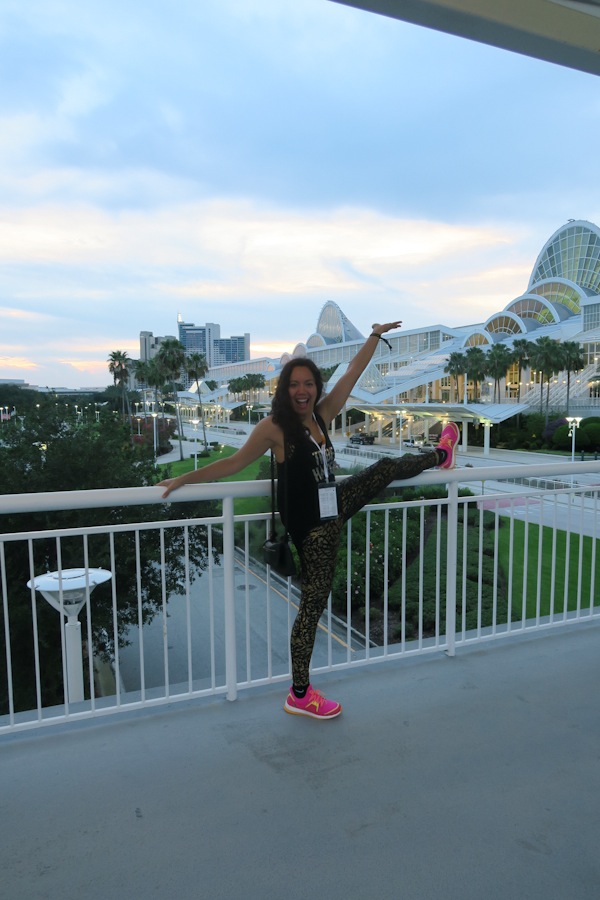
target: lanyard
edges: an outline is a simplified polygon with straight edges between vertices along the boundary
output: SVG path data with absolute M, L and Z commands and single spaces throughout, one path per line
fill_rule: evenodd
M 326 441 L 321 445 L 316 441 L 312 434 L 309 434 L 311 440 L 315 445 L 318 449 L 322 457 L 324 470 L 325 480 L 328 481 L 330 480 L 328 463 L 327 462 L 326 452 L 327 448 Z M 313 412 L 313 419 L 316 423 L 322 435 L 323 434 L 322 430 Z

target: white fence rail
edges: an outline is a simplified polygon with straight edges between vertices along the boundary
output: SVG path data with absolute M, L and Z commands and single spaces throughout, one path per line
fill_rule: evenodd
M 260 548 L 268 526 L 268 514 L 234 515 L 234 499 L 269 495 L 269 482 L 203 485 L 181 489 L 170 507 L 179 517 L 163 521 L 157 513 L 165 508 L 159 488 L 0 496 L 0 577 L 3 622 L 0 643 L 0 734 L 220 693 L 233 701 L 241 688 L 290 679 L 289 634 L 299 600 L 298 585 L 277 577 L 261 563 Z M 320 627 L 312 663 L 315 671 L 378 664 L 389 658 L 440 651 L 453 655 L 459 646 L 567 624 L 600 615 L 598 518 L 600 462 L 536 465 L 533 485 L 531 465 L 429 472 L 396 487 L 413 489 L 412 494 L 370 505 L 348 524 L 334 590 Z M 35 579 L 50 570 L 55 572 L 54 610 L 45 600 Z M 43 517 L 76 511 L 84 524 L 42 525 Z M 218 505 L 198 515 L 189 502 L 218 501 Z M 106 571 L 106 581 L 94 587 L 92 573 L 97 567 Z

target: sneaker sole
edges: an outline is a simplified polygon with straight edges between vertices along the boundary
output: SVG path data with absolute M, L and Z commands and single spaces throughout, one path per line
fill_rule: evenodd
M 334 712 L 330 713 L 327 715 L 321 715 L 313 713 L 312 712 L 291 707 L 286 702 L 283 708 L 285 712 L 292 715 L 305 716 L 320 720 L 325 720 L 335 718 L 343 711 L 341 706 Z

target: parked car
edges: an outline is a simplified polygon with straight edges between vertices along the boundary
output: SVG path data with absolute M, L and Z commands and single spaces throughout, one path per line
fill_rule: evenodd
M 350 440 L 351 443 L 366 445 L 372 445 L 375 439 L 375 435 L 370 434 L 361 432 L 358 432 L 351 435 Z

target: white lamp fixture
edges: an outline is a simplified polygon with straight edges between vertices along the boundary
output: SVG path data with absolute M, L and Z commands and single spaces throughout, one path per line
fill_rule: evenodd
M 102 569 L 71 568 L 38 576 L 27 582 L 27 587 L 39 591 L 52 607 L 67 617 L 65 625 L 65 638 L 67 681 L 67 696 L 70 703 L 84 701 L 84 691 L 81 626 L 78 615 L 95 586 L 112 579 L 112 572 Z

